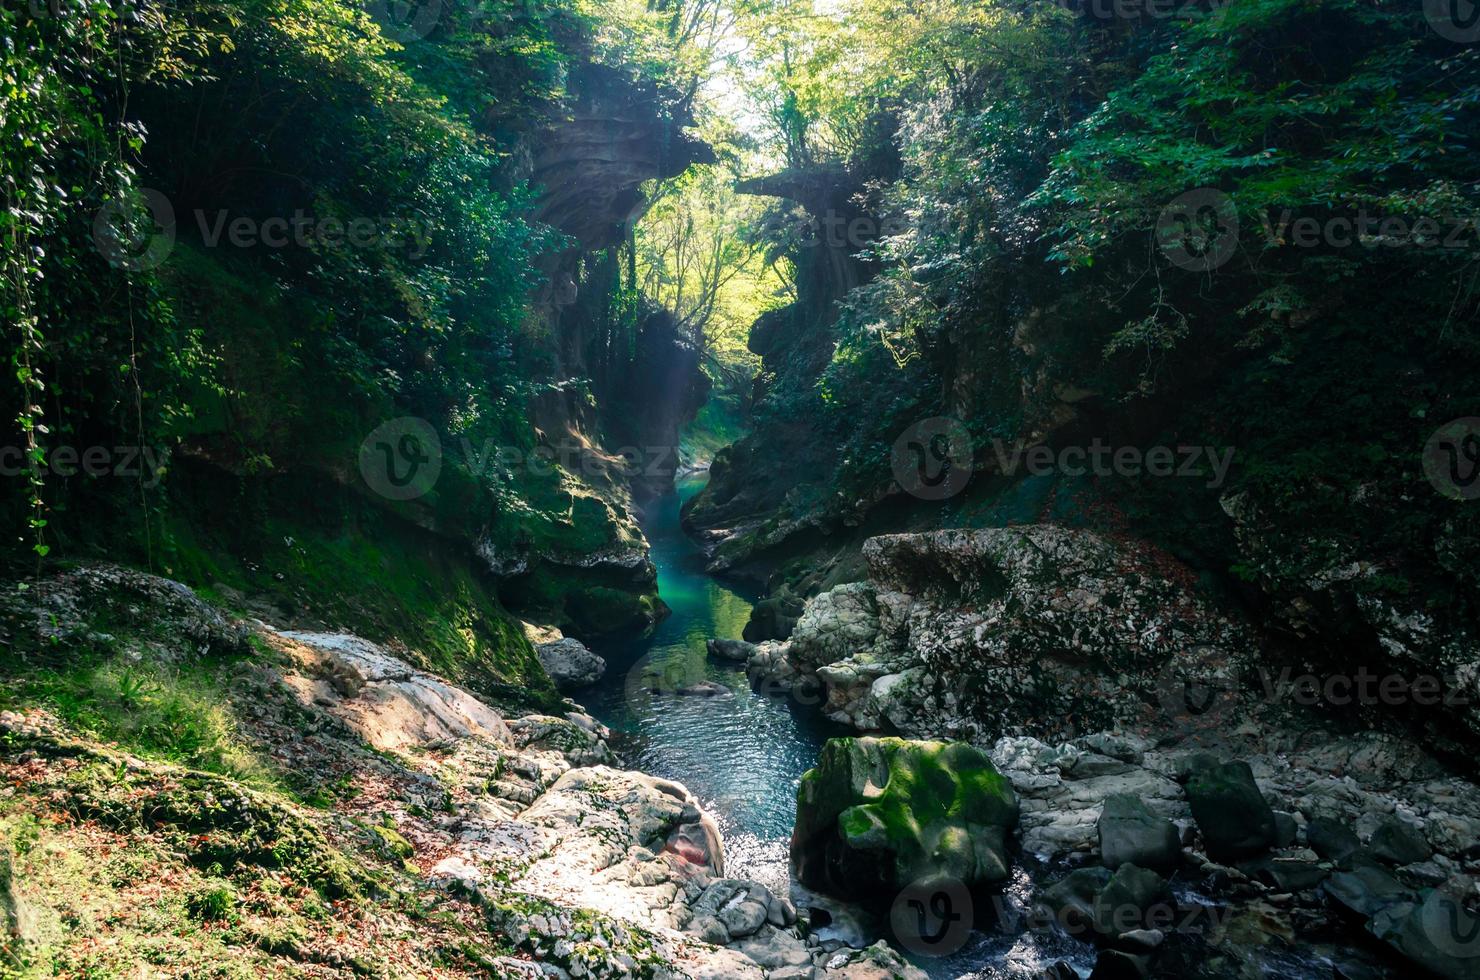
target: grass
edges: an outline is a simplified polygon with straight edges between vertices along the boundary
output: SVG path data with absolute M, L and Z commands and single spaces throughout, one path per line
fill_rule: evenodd
M 240 735 L 233 707 L 222 692 L 229 687 L 227 663 L 219 662 L 186 666 L 123 663 L 93 655 L 64 668 L 34 667 L 11 676 L 0 696 L 0 706 L 11 709 L 39 706 L 50 711 L 70 729 L 87 738 L 115 744 L 142 757 L 227 776 L 258 788 L 278 787 L 279 781 L 272 769 L 248 748 Z

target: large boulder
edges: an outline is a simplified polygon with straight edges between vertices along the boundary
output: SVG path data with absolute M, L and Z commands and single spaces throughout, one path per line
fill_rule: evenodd
M 1102 862 L 1107 868 L 1117 869 L 1126 864 L 1135 864 L 1145 868 L 1169 871 L 1179 864 L 1181 849 L 1176 826 L 1169 820 L 1153 813 L 1139 797 L 1128 794 L 1116 794 L 1106 798 L 1098 823 L 1098 835 Z
M 831 739 L 823 749 L 818 766 L 805 774 L 799 787 L 797 818 L 791 846 L 792 873 L 806 886 L 840 895 L 886 904 L 902 889 L 925 878 L 952 878 L 973 889 L 1000 883 L 1010 875 L 1005 842 L 1018 821 L 1019 805 L 1015 792 L 984 752 L 966 743 L 919 742 L 893 738 Z
M 1240 761 L 1198 770 L 1189 780 L 1186 789 L 1193 816 L 1203 836 L 1209 855 L 1219 861 L 1234 861 L 1260 855 L 1273 847 L 1277 837 L 1276 823 L 1273 811 L 1257 786 L 1249 763 Z
M 1193 586 L 1196 576 L 1150 545 L 1129 543 L 1082 530 L 1040 525 L 879 536 L 862 546 L 869 579 L 836 587 L 809 600 L 790 637 L 786 658 L 790 672 L 819 679 L 828 691 L 824 714 L 863 731 L 891 730 L 913 738 L 946 738 L 986 744 L 1012 730 L 1027 731 L 1053 742 L 1098 729 L 1182 728 L 1217 731 L 1238 703 L 1237 676 L 1256 648 L 1247 625 L 1226 616 Z M 1188 687 L 1212 695 L 1188 704 Z
M 560 690 L 570 690 L 590 685 L 601 679 L 606 670 L 605 660 L 574 638 L 563 638 L 552 642 L 539 644 L 536 648 L 537 656 L 545 670 Z

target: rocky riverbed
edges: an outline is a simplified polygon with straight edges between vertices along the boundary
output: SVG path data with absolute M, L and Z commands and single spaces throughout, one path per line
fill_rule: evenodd
M 207 773 L 139 756 L 91 738 L 43 711 L 8 711 L 0 716 L 0 764 L 6 772 L 3 812 L 12 843 L 6 866 L 7 955 L 13 963 L 72 962 L 89 947 L 115 951 L 114 963 L 176 909 L 187 924 L 194 896 L 216 889 L 204 925 L 213 942 L 192 953 L 239 972 L 430 972 L 508 977 L 880 978 L 920 976 L 885 945 L 857 951 L 808 935 L 805 914 L 761 883 L 726 876 L 723 843 L 712 819 L 681 784 L 618 767 L 600 725 L 584 714 L 507 716 L 473 694 L 353 635 L 282 630 L 225 616 L 178 583 L 110 566 L 95 565 L 7 596 L 8 620 L 64 649 L 85 644 L 113 645 L 122 664 L 153 661 L 183 672 L 210 658 L 231 658 L 231 704 L 241 745 L 265 770 L 300 774 L 332 792 L 314 804 L 255 780 Z M 99 853 L 98 869 L 47 865 L 56 853 Z M 81 889 L 107 895 L 108 915 L 83 907 Z M 81 625 L 105 607 L 113 632 L 102 635 Z M 128 855 L 128 874 L 113 866 L 117 855 Z
M 975 743 L 1010 782 L 1020 805 L 1016 841 L 1046 867 L 1034 893 L 1056 931 L 1066 927 L 1101 947 L 1096 976 L 1240 976 L 1249 974 L 1371 976 L 1418 967 L 1449 978 L 1480 976 L 1480 920 L 1473 913 L 1480 867 L 1480 791 L 1397 728 L 1378 729 L 1300 707 L 1292 690 L 1265 682 L 1277 668 L 1253 627 L 1200 599 L 1185 568 L 1149 548 L 1129 546 L 1089 533 L 1047 526 L 873 538 L 865 547 L 870 579 L 821 594 L 807 604 L 788 642 L 715 645 L 713 656 L 745 664 L 758 687 L 789 694 L 860 730 Z M 1190 901 L 1193 914 L 1186 929 L 1148 928 L 1148 909 L 1174 910 Z M 1113 928 L 1103 919 L 1106 906 L 1126 913 L 1125 928 Z M 944 858 L 928 873 L 961 881 Z M 811 857 L 793 852 L 794 866 L 807 868 Z
M 228 613 L 173 581 L 109 565 L 83 566 L 4 594 L 6 641 L 54 687 L 80 664 L 101 700 L 180 734 L 207 715 L 231 737 L 196 767 L 148 751 L 150 730 L 121 731 L 84 711 L 6 710 L 0 718 L 6 955 L 12 963 L 53 962 L 68 970 L 112 968 L 144 957 L 246 972 L 821 980 L 825 978 L 1318 977 L 1480 976 L 1480 920 L 1474 913 L 1480 867 L 1480 790 L 1408 736 L 1293 708 L 1246 678 L 1270 663 L 1253 626 L 1199 598 L 1182 569 L 1154 553 L 1051 527 L 870 541 L 871 578 L 809 601 L 790 640 L 754 646 L 718 636 L 708 646 L 717 671 L 745 671 L 762 693 L 793 698 L 860 733 L 827 743 L 799 788 L 790 879 L 736 875 L 714 816 L 679 780 L 627 770 L 612 752 L 606 727 L 568 701 L 559 711 L 522 712 L 414 665 L 401 652 L 347 633 L 285 628 Z M 589 677 L 595 662 L 568 642 L 546 656 Z M 204 672 L 220 699 L 191 707 L 188 681 Z

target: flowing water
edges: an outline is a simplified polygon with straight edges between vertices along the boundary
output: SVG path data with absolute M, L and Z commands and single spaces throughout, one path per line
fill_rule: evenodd
M 633 768 L 684 783 L 716 818 L 725 837 L 728 873 L 755 878 L 785 890 L 787 846 L 795 814 L 795 792 L 801 775 L 813 765 L 825 739 L 849 732 L 786 698 L 766 696 L 752 691 L 741 665 L 709 660 L 704 645 L 709 638 L 738 638 L 750 615 L 752 599 L 705 573 L 703 555 L 682 531 L 678 515 L 682 503 L 703 488 L 705 475 L 680 480 L 674 494 L 652 504 L 644 522 L 661 596 L 673 612 L 646 635 L 599 647 L 609 666 L 602 683 L 573 695 L 594 716 L 613 730 L 615 746 Z M 702 696 L 677 692 L 704 682 L 720 685 L 725 693 Z
M 783 894 L 788 892 L 787 854 L 799 778 L 814 764 L 825 739 L 852 733 L 821 718 L 815 709 L 752 691 L 741 665 L 709 660 L 704 644 L 710 638 L 738 638 L 751 613 L 752 599 L 705 573 L 702 553 L 683 533 L 678 516 L 682 503 L 703 488 L 703 475 L 679 481 L 676 493 L 652 504 L 644 522 L 661 596 L 673 613 L 647 634 L 599 647 L 609 666 L 603 681 L 573 695 L 591 714 L 612 729 L 614 746 L 632 768 L 684 783 L 716 819 L 725 839 L 727 874 L 759 880 Z M 936 980 L 1022 980 L 1062 959 L 1086 977 L 1094 964 L 1095 948 L 1058 930 L 1026 929 L 1020 917 L 1028 910 L 1038 879 L 1056 877 L 1066 869 L 1041 867 L 1024 855 L 1001 899 L 1004 913 L 996 926 L 974 932 L 954 956 L 918 962 Z M 1316 953 L 1254 968 L 1256 973 L 1296 978 L 1331 976 L 1330 960 Z M 707 684 L 719 686 L 703 697 L 694 688 Z

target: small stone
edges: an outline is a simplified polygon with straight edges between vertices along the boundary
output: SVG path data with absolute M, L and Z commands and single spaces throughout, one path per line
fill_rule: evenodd
M 1159 929 L 1137 929 L 1124 933 L 1117 937 L 1116 942 L 1132 952 L 1149 952 L 1160 946 L 1165 941 L 1165 934 Z
M 1346 825 L 1322 818 L 1317 818 L 1310 821 L 1306 828 L 1307 843 L 1320 857 L 1341 866 L 1346 866 L 1361 846 L 1356 834 Z
M 1298 823 L 1293 814 L 1281 811 L 1274 811 L 1275 827 L 1275 848 L 1287 848 L 1295 845 L 1298 835 Z
M 606 673 L 606 661 L 574 638 L 563 638 L 556 641 L 538 644 L 536 652 L 542 666 L 560 690 L 570 690 L 591 685 Z
M 1388 817 L 1381 822 L 1373 834 L 1369 845 L 1374 855 L 1387 863 L 1400 866 L 1428 860 L 1434 852 L 1418 828 L 1396 817 Z

